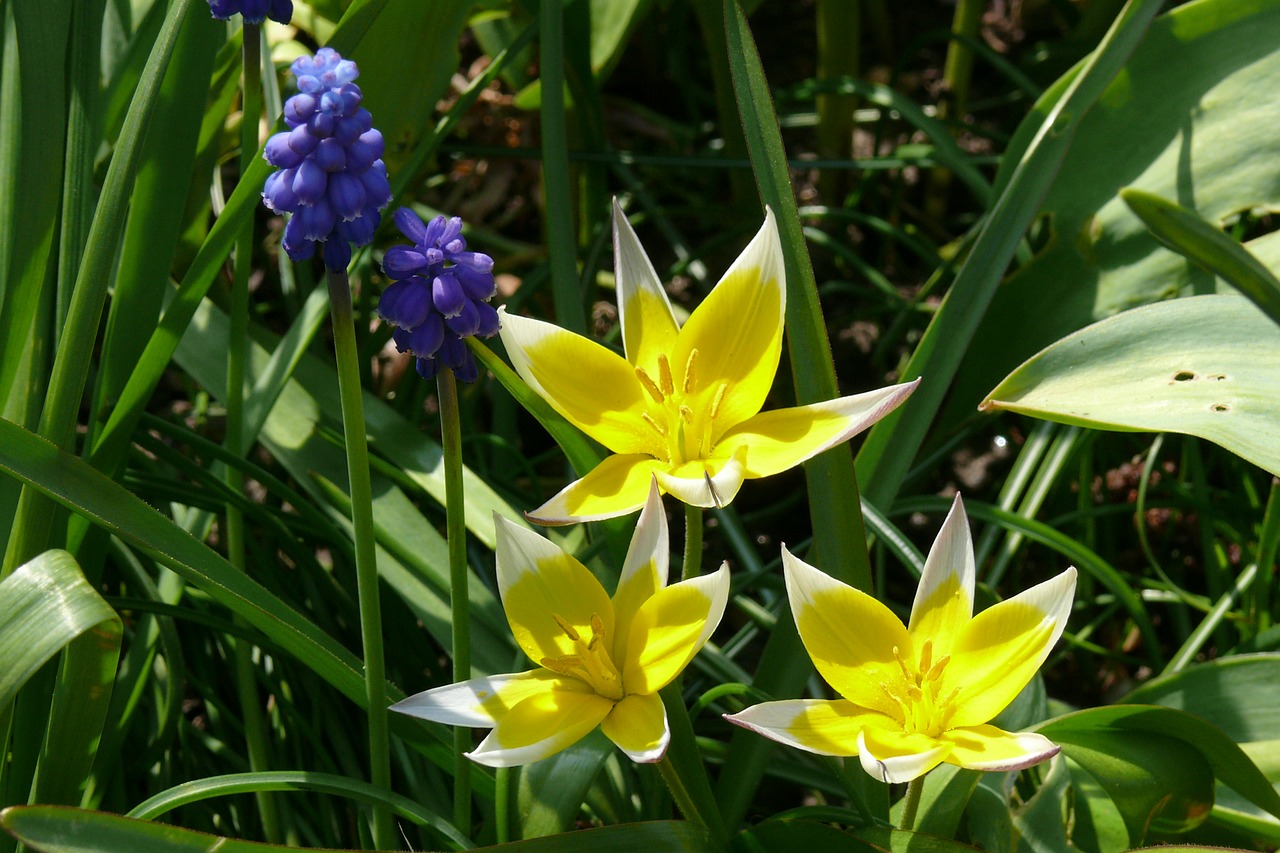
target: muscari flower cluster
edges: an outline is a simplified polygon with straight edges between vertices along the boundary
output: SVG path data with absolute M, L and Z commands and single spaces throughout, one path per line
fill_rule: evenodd
M 212 16 L 220 20 L 226 20 L 236 14 L 241 14 L 245 22 L 251 24 L 260 24 L 267 18 L 282 24 L 288 24 L 291 19 L 293 10 L 292 0 L 208 0 Z
M 359 73 L 356 65 L 330 48 L 321 48 L 314 57 L 301 57 L 292 64 L 299 91 L 284 105 L 284 118 L 290 130 L 273 135 L 265 146 L 265 158 L 279 169 L 265 181 L 263 200 L 272 211 L 292 214 L 284 233 L 283 247 L 292 259 L 300 261 L 312 257 L 317 243 L 323 243 L 323 260 L 329 269 L 344 270 L 352 257 L 350 244 L 361 246 L 369 243 L 380 221 L 379 210 L 391 200 L 391 191 L 383 161 L 384 142 L 381 133 L 372 127 L 371 114 L 361 106 L 362 93 L 354 81 Z
M 414 245 L 399 245 L 389 248 L 383 260 L 384 273 L 393 280 L 380 299 L 377 311 L 384 321 L 396 327 L 392 338 L 399 351 L 414 354 L 419 375 L 431 380 L 442 366 L 451 368 L 460 381 L 470 382 L 478 378 L 478 366 L 462 339 L 471 336 L 491 337 L 499 331 L 498 313 L 487 301 L 495 294 L 492 257 L 467 250 L 460 217 L 437 216 L 427 225 L 411 210 L 402 207 L 393 214 L 398 228 Z

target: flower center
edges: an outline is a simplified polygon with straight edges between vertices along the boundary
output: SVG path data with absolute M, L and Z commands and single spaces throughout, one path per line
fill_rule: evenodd
M 959 687 L 942 696 L 942 677 L 951 656 L 945 656 L 933 661 L 933 641 L 929 640 L 924 643 L 918 663 L 904 658 L 897 646 L 892 647 L 902 678 L 880 682 L 880 688 L 900 710 L 899 721 L 907 734 L 920 733 L 936 738 L 946 730 L 955 710 L 955 700 L 959 693 Z
M 707 458 L 712 448 L 712 430 L 728 387 L 726 382 L 719 383 L 708 401 L 707 395 L 698 395 L 696 368 L 698 351 L 695 347 L 690 352 L 681 374 L 681 381 L 677 387 L 670 362 L 665 354 L 658 355 L 657 378 L 653 377 L 642 367 L 635 367 L 635 374 L 657 407 L 641 416 L 659 437 L 668 463 L 676 467 L 688 461 Z
M 603 622 L 598 614 L 593 613 L 590 620 L 592 634 L 590 639 L 584 639 L 579 631 L 559 614 L 553 614 L 554 619 L 563 632 L 574 644 L 574 653 L 557 657 L 545 657 L 539 662 L 542 666 L 557 673 L 574 677 L 586 682 L 598 694 L 613 701 L 621 700 L 624 695 L 620 673 L 609 655 Z

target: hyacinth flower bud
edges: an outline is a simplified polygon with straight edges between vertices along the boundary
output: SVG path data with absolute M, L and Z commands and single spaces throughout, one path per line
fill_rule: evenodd
M 330 48 L 321 48 L 314 57 L 300 57 L 292 65 L 299 91 L 287 101 L 282 112 L 288 129 L 272 136 L 265 145 L 264 157 L 280 170 L 266 180 L 263 192 L 264 204 L 275 212 L 292 214 L 284 233 L 283 248 L 295 262 L 312 258 L 318 244 L 322 245 L 322 257 L 327 268 L 345 270 L 351 259 L 351 245 L 368 245 L 381 220 L 379 211 L 389 203 L 392 195 L 382 155 L 384 144 L 380 132 L 373 128 L 371 115 L 360 106 L 362 93 L 354 81 L 359 73 L 357 66 Z M 257 5 L 268 6 L 268 0 L 258 0 Z M 251 0 L 244 0 L 243 5 L 248 10 Z
M 226 20 L 236 14 L 241 14 L 245 23 L 258 25 L 268 18 L 282 24 L 289 24 L 293 11 L 292 0 L 208 0 L 212 15 L 215 19 Z
M 427 379 L 434 378 L 441 366 L 452 369 L 459 380 L 470 383 L 480 374 L 473 356 L 462 339 L 473 336 L 491 337 L 499 331 L 498 313 L 487 301 L 496 293 L 491 256 L 467 250 L 461 218 L 438 216 L 426 224 L 409 208 L 400 208 L 393 216 L 400 231 L 412 242 L 412 246 L 400 245 L 388 248 L 383 260 L 384 273 L 394 282 L 383 292 L 377 311 L 384 321 L 395 327 L 392 338 L 398 350 L 415 356 L 418 373 Z

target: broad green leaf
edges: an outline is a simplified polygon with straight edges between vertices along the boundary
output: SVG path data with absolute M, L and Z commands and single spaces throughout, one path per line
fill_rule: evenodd
M 1234 740 L 1274 785 L 1280 784 L 1280 654 L 1271 653 L 1224 658 L 1196 665 L 1177 673 L 1153 679 L 1124 697 L 1125 702 L 1163 705 L 1185 711 L 1212 722 Z M 1280 822 L 1230 790 L 1220 787 L 1214 813 L 1214 820 L 1249 821 L 1248 831 L 1280 844 Z
M 1218 276 L 1252 301 L 1276 323 L 1280 325 L 1280 281 L 1244 247 L 1193 211 L 1166 199 L 1137 189 L 1126 189 L 1119 193 L 1130 209 L 1162 244 Z
M 1056 735 L 1066 755 L 1086 770 L 1109 795 L 1123 817 L 1131 845 L 1145 841 L 1150 833 L 1180 834 L 1196 827 L 1208 817 L 1214 801 L 1213 777 L 1207 761 L 1194 747 L 1175 738 L 1144 732 L 1107 730 L 1101 728 L 1095 731 L 1074 731 L 1066 738 Z
M 876 849 L 890 853 L 965 853 L 973 851 L 977 848 L 952 840 L 919 832 L 915 832 L 879 827 L 871 827 L 858 830 L 853 834 Z M 849 850 L 858 850 L 858 847 L 850 847 Z
M 874 844 L 860 839 L 831 825 L 810 820 L 778 820 L 770 819 L 745 829 L 732 839 L 732 850 L 736 853 L 756 853 L 760 851 L 809 850 L 847 851 L 851 853 L 875 853 L 882 849 Z
M 122 624 L 116 613 L 87 582 L 74 558 L 65 551 L 51 550 L 22 565 L 0 584 L 0 657 L 5 663 L 0 669 L 0 711 L 9 706 L 17 692 L 32 674 L 73 640 L 88 631 L 96 631 L 105 643 L 113 640 L 118 645 Z
M 1012 828 L 1017 834 L 1014 840 L 1015 848 L 1020 853 L 1039 853 L 1043 851 L 1063 851 L 1067 849 L 1067 834 L 1062 815 L 1062 801 L 1066 795 L 1069 776 L 1065 761 L 1055 757 L 1048 765 L 1043 780 L 1032 796 L 1019 808 L 1011 814 Z M 1006 773 L 1006 783 L 1012 788 L 1017 773 Z
M 1280 329 L 1249 301 L 1234 295 L 1208 295 L 1164 302 L 1138 308 L 1100 322 L 1064 338 L 1027 361 L 991 391 L 981 408 L 1007 409 L 1051 420 L 1105 429 L 1185 433 L 1207 439 L 1280 476 Z
M 918 831 L 944 837 L 954 837 L 970 798 L 978 784 L 982 774 L 978 771 L 962 769 L 954 765 L 942 764 L 926 775 L 914 829 Z M 892 814 L 896 820 L 899 816 L 903 801 L 899 801 Z
M 1096 778 L 1074 761 L 1064 759 L 1068 767 L 1073 797 L 1069 819 L 1072 823 L 1072 843 L 1086 851 L 1098 851 L 1121 850 L 1129 845 L 1129 832 L 1122 815 L 1109 794 Z
M 1280 7 L 1270 0 L 1203 0 L 1183 5 L 1155 22 L 1123 71 L 1081 121 L 1076 136 L 1041 210 L 1043 251 L 1000 286 L 957 377 L 949 412 L 967 418 L 985 390 L 1041 348 L 1091 323 L 1136 306 L 1176 296 L 1211 293 L 1223 288 L 1210 273 L 1162 247 L 1118 195 L 1125 186 L 1175 201 L 1218 226 L 1245 210 L 1275 210 L 1280 204 L 1280 139 L 1267 128 L 1280 103 Z M 1280 234 L 1272 233 L 1246 243 L 1248 250 L 1271 270 L 1280 265 Z M 1005 153 L 999 186 L 1027 156 L 1029 136 L 1024 124 Z M 1046 92 L 1027 122 L 1049 113 L 1062 97 L 1065 79 Z
M 614 748 L 612 743 L 598 730 L 571 747 L 545 760 L 539 761 L 523 769 L 518 777 L 517 806 L 522 834 L 527 838 L 550 836 L 568 831 L 581 810 L 583 800 L 600 767 Z
M 0 825 L 25 844 L 46 853 L 166 853 L 265 853 L 294 849 L 224 838 L 167 825 L 100 812 L 53 806 L 17 806 L 0 811 Z M 672 853 L 700 853 L 709 849 L 703 832 L 689 822 L 655 821 L 591 829 L 560 836 L 517 842 L 483 850 L 500 850 L 506 853 L 594 853 L 603 849 L 615 853 L 652 853 L 659 850 Z
M 1109 758 L 1153 771 L 1153 779 L 1158 777 L 1167 794 L 1184 797 L 1189 809 L 1184 816 L 1195 816 L 1193 797 L 1189 796 L 1196 768 L 1185 764 L 1171 766 L 1161 762 L 1161 749 L 1136 747 L 1142 737 L 1156 736 L 1189 747 L 1200 755 L 1216 779 L 1267 812 L 1280 816 L 1280 796 L 1260 770 L 1231 738 L 1214 725 L 1186 712 L 1152 705 L 1115 705 L 1088 709 L 1059 717 L 1038 727 L 1039 732 L 1062 746 L 1065 752 L 1084 766 L 1109 790 L 1119 806 L 1132 835 L 1135 825 L 1137 806 L 1130 800 L 1130 813 L 1103 777 L 1107 775 L 1097 762 Z M 1183 812 L 1176 809 L 1172 814 L 1175 821 L 1182 820 Z M 1123 770 L 1131 779 L 1136 771 L 1129 768 Z M 1211 789 L 1205 809 L 1213 803 Z M 1134 754 L 1135 749 L 1143 753 L 1141 758 Z M 1175 754 L 1170 748 L 1163 754 Z

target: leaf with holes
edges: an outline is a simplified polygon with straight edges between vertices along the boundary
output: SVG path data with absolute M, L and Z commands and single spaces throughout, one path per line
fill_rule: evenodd
M 1159 303 L 1129 311 L 1081 330 L 1044 349 L 1003 380 L 980 405 L 982 409 L 1008 409 L 1048 420 L 1112 430 L 1186 433 L 1207 439 L 1272 473 L 1280 476 L 1280 329 L 1248 300 L 1232 295 L 1208 295 Z

